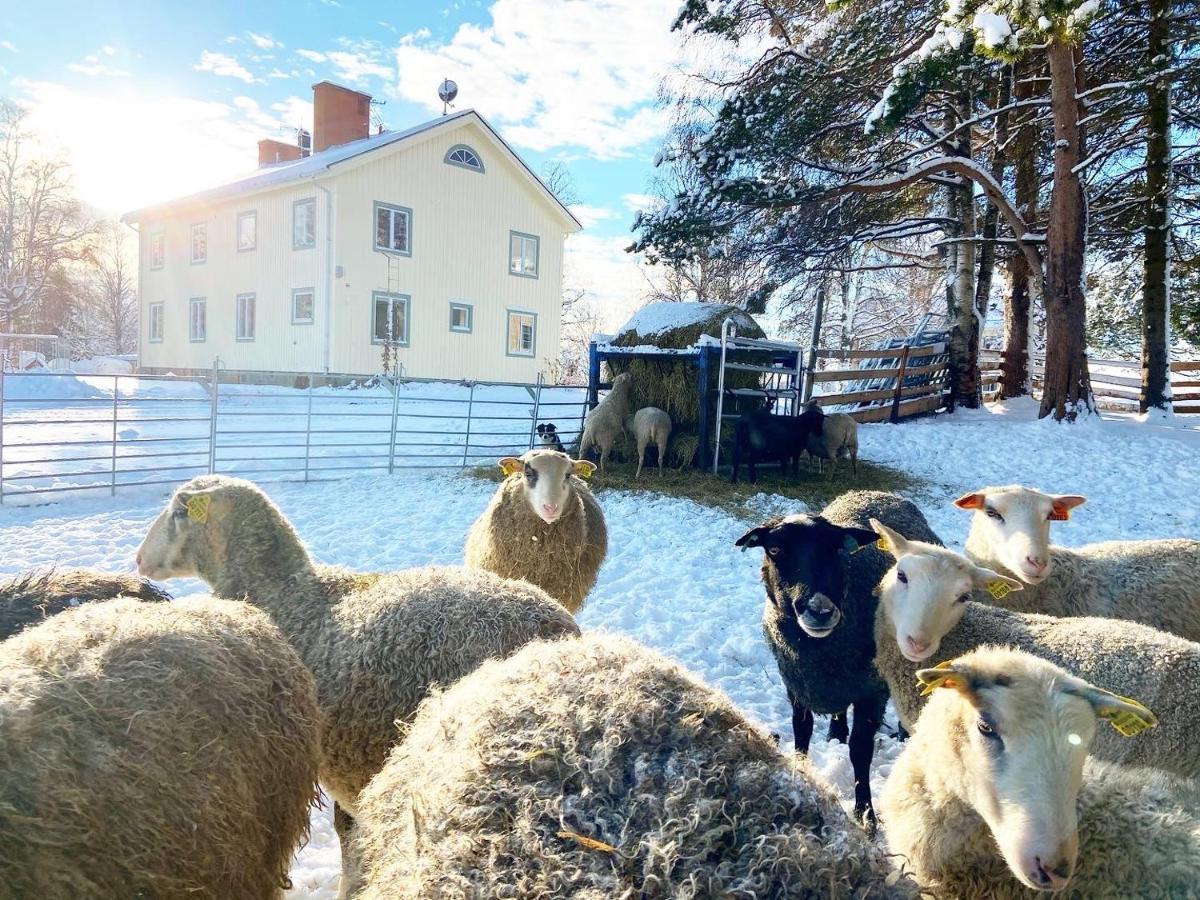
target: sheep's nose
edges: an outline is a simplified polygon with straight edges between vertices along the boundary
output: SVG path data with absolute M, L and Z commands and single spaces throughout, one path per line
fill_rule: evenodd
M 1024 561 L 1034 574 L 1039 574 L 1045 570 L 1047 565 L 1046 559 L 1042 557 L 1030 556 L 1026 556 Z
M 1036 870 L 1031 875 L 1031 880 L 1045 890 L 1059 890 L 1066 886 L 1070 880 L 1073 872 L 1073 863 L 1068 857 L 1061 857 L 1056 861 L 1050 864 L 1043 862 L 1042 857 L 1036 857 Z
M 910 635 L 906 637 L 906 642 L 909 648 L 914 654 L 919 655 L 926 653 L 931 645 L 928 641 L 921 641 Z
M 543 509 L 546 514 L 550 516 L 555 516 L 557 513 L 559 508 L 557 504 L 545 503 L 543 505 Z

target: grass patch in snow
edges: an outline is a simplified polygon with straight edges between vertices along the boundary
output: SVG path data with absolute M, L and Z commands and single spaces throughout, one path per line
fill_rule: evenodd
M 818 474 L 815 468 L 808 470 L 808 460 L 801 461 L 799 478 L 781 474 L 778 464 L 767 464 L 758 467 L 758 483 L 752 484 L 747 480 L 745 468 L 737 485 L 730 483 L 728 474 L 715 475 L 693 469 L 681 470 L 666 468 L 660 476 L 656 468 L 645 468 L 640 479 L 635 479 L 636 463 L 610 463 L 604 473 L 596 472 L 589 483 L 599 495 L 608 489 L 636 492 L 649 492 L 690 499 L 704 505 L 724 510 L 741 518 L 759 520 L 763 516 L 761 504 L 752 499 L 764 494 L 772 494 L 803 501 L 812 511 L 818 511 L 839 495 L 849 490 L 875 490 L 909 494 L 920 491 L 927 485 L 923 480 L 891 467 L 864 461 L 859 459 L 857 479 L 853 476 L 848 462 L 840 463 L 832 480 L 826 474 Z M 470 469 L 469 474 L 487 481 L 499 482 L 503 478 L 497 466 Z

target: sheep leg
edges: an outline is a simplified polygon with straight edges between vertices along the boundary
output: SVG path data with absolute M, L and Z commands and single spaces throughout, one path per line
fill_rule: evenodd
M 852 465 L 852 472 L 855 479 L 857 478 L 857 449 L 856 447 L 851 450 L 850 454 Z
M 357 863 L 354 856 L 351 834 L 355 820 L 335 800 L 333 811 L 333 824 L 340 843 L 342 860 L 342 870 L 341 881 L 342 889 L 339 893 L 339 897 L 349 897 L 351 886 L 357 881 Z
M 854 717 L 849 739 L 849 755 L 855 778 L 855 818 L 861 820 L 868 833 L 873 836 L 876 828 L 876 816 L 873 808 L 870 784 L 870 770 L 874 752 L 875 735 L 882 722 L 886 699 L 872 697 L 853 703 Z
M 668 441 L 667 437 L 664 436 L 659 438 L 656 444 L 658 453 L 658 465 L 659 475 L 662 476 L 666 450 Z
M 643 439 L 639 439 L 637 448 L 638 460 L 637 470 L 635 474 L 635 479 L 639 478 L 643 467 L 645 453 L 647 446 L 647 441 Z
M 792 718 L 794 738 L 796 753 L 807 754 L 809 747 L 814 726 L 814 719 L 812 711 L 790 696 L 789 701 L 792 707 Z
M 844 712 L 831 714 L 827 737 L 828 740 L 836 740 L 844 744 L 848 742 L 849 730 L 846 710 Z

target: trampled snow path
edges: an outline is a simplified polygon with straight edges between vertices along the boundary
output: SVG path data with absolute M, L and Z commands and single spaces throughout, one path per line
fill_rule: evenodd
M 1070 545 L 1117 538 L 1196 536 L 1200 531 L 1200 467 L 1195 466 L 1200 436 L 1194 428 L 1168 428 L 1122 420 L 1066 427 L 1035 421 L 1029 403 L 898 425 L 865 426 L 860 432 L 864 458 L 897 466 L 932 482 L 913 498 L 948 545 L 961 546 L 969 519 L 949 502 L 961 492 L 987 484 L 1019 481 L 1055 491 L 1084 493 L 1090 500 L 1069 522 L 1055 525 L 1058 542 Z M 665 652 L 730 694 L 739 707 L 790 742 L 789 713 L 773 661 L 762 643 L 759 627 L 762 598 L 756 553 L 735 552 L 731 543 L 752 523 L 680 498 L 601 490 L 611 534 L 611 552 L 580 621 L 583 628 L 622 631 Z M 466 530 L 485 505 L 495 486 L 462 476 L 406 474 L 315 484 L 274 484 L 267 487 L 319 559 L 365 570 L 460 562 Z M 90 565 L 128 571 L 136 546 L 166 497 L 162 491 L 148 491 L 33 508 L 0 508 L 0 572 L 15 572 L 34 565 Z M 296 859 L 291 897 L 336 897 L 339 853 L 327 811 L 314 814 L 312 838 Z M 848 801 L 853 778 L 845 746 L 823 742 L 824 726 L 819 723 L 811 754 Z M 900 747 L 888 734 L 880 734 L 873 783 L 882 784 Z M 795 501 L 760 495 L 753 507 L 771 512 L 799 509 Z M 178 595 L 204 589 L 198 581 L 170 583 Z

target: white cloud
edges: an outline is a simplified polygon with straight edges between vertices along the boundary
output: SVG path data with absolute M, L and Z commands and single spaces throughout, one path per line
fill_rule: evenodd
M 201 55 L 200 62 L 194 67 L 197 71 L 210 72 L 216 75 L 235 78 L 251 84 L 256 78 L 233 57 L 226 54 L 204 50 Z
M 557 0 L 497 0 L 491 7 L 492 22 L 488 25 L 462 24 L 448 43 L 432 42 L 415 34 L 402 39 L 395 52 L 399 75 L 395 90 L 399 96 L 440 112 L 434 88 L 446 75 L 460 85 L 459 107 L 473 107 L 502 127 L 507 140 L 537 150 L 574 146 L 599 159 L 628 156 L 632 149 L 662 134 L 669 115 L 655 105 L 661 77 L 683 58 L 679 35 L 668 28 L 678 8 L 678 0 L 593 0 L 568 4 Z
M 337 76 L 342 79 L 356 83 L 363 81 L 369 76 L 390 80 L 393 76 L 393 70 L 389 67 L 376 62 L 370 55 L 361 52 L 333 51 L 327 54 L 330 62 L 335 66 Z
M 13 53 L 19 52 L 16 46 L 11 41 L 7 40 L 0 40 L 0 47 Z
M 570 207 L 571 211 L 585 228 L 590 228 L 602 221 L 617 218 L 619 214 L 611 209 L 604 207 L 599 207 L 586 204 L 575 204 Z
M 624 252 L 631 240 L 621 237 L 602 237 L 584 234 L 574 234 L 567 239 L 564 260 L 564 282 L 568 287 L 579 286 L 585 288 L 585 294 L 601 313 L 603 329 L 607 332 L 616 331 L 643 302 L 649 287 L 647 278 L 655 276 L 653 270 L 643 264 L 638 256 Z
M 270 79 L 286 79 L 294 76 L 277 68 L 274 68 L 265 76 Z
M 114 47 L 110 45 L 105 45 L 101 48 L 103 53 L 108 56 L 113 56 L 116 51 Z
M 90 77 L 94 77 L 106 75 L 113 77 L 128 77 L 131 72 L 121 69 L 114 69 L 101 62 L 94 56 L 88 56 L 82 63 L 68 63 L 67 70 Z
M 297 49 L 296 53 L 303 58 L 315 63 L 323 63 L 326 59 L 325 54 L 315 51 L 307 49 Z
M 260 49 L 266 50 L 282 46 L 280 42 L 268 35 L 259 34 L 252 31 L 246 31 L 247 37 L 254 45 Z
M 636 213 L 643 210 L 652 210 L 663 204 L 661 199 L 652 195 L 641 193 L 626 193 L 621 196 L 622 201 L 626 209 L 632 213 Z

